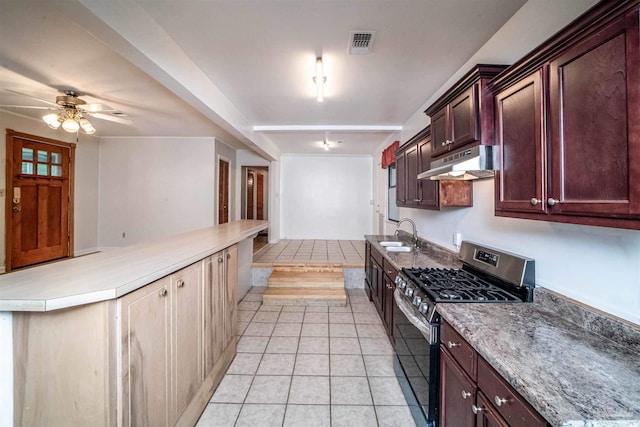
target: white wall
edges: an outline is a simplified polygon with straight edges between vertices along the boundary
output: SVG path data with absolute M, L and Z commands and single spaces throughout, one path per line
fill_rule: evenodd
M 101 247 L 118 247 L 157 239 L 174 234 L 213 225 L 215 205 L 214 201 L 217 197 L 215 138 L 102 138 L 100 150 L 100 208 L 99 241 Z M 122 237 L 123 231 L 127 237 Z
M 474 207 L 435 212 L 401 208 L 401 215 L 413 218 L 416 222 L 420 236 L 453 249 L 452 238 L 454 232 L 462 232 L 463 239 L 472 240 L 536 258 L 536 272 L 538 284 L 640 325 L 640 232 L 626 230 L 494 217 L 494 181 L 490 179 L 474 182 Z M 530 0 L 452 78 L 408 120 L 402 137 L 404 142 L 429 123 L 422 111 L 476 63 L 510 63 L 520 58 L 593 4 L 594 0 L 574 1 Z
M 371 234 L 372 220 L 372 161 L 371 156 L 289 155 L 281 156 L 280 196 L 281 200 L 281 238 L 290 239 L 362 239 L 364 234 Z
M 97 235 L 98 223 L 98 167 L 99 139 L 94 136 L 90 136 L 80 133 L 76 148 L 75 180 L 74 209 L 75 232 L 74 237 L 74 244 L 75 254 L 78 255 L 96 250 L 98 243 Z M 0 112 L 0 129 L 6 132 L 7 127 L 16 131 L 53 139 L 70 143 L 76 143 L 76 134 L 67 133 L 61 129 L 55 130 L 50 129 L 40 120 L 7 113 Z M 0 140 L 0 188 L 6 188 L 6 140 L 3 136 Z M 5 211 L 3 207 L 0 211 L 0 241 L 5 242 Z M 0 243 L 0 261 L 3 267 L 5 260 L 5 245 Z M 5 197 L 0 197 L 0 202 L 4 207 Z

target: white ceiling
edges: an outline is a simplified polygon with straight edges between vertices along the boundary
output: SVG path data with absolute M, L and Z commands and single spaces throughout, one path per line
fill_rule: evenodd
M 354 126 L 401 125 L 526 2 L 522 0 L 357 0 L 345 1 L 295 0 L 284 1 L 266 0 L 125 0 L 106 2 L 99 0 L 0 0 L 0 89 L 10 89 L 53 101 L 58 91 L 71 88 L 86 94 L 87 102 L 101 102 L 124 112 L 135 122 L 132 127 L 93 119 L 100 136 L 216 136 L 236 147 L 248 146 L 265 155 L 281 153 L 322 153 L 321 142 L 326 136 L 333 154 L 371 154 L 381 143 L 398 137 L 398 131 L 362 132 L 312 131 L 254 132 L 255 125 L 288 126 Z M 373 52 L 367 55 L 347 55 L 349 31 L 376 30 Z M 312 80 L 316 56 L 323 56 L 327 80 L 324 103 L 317 104 Z M 34 99 L 0 90 L 0 104 L 46 105 Z M 40 118 L 42 110 L 4 109 Z

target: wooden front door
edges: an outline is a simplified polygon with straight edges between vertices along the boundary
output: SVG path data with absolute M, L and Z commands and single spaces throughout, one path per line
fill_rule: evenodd
M 229 211 L 229 162 L 221 159 L 219 161 L 219 177 L 218 181 L 219 185 L 218 194 L 218 224 L 223 224 L 229 221 L 228 215 Z
M 75 149 L 75 145 L 7 130 L 7 174 L 6 237 L 6 271 L 17 268 L 70 256 L 72 248 L 70 212 L 72 204 L 71 191 L 73 179 L 71 166 Z

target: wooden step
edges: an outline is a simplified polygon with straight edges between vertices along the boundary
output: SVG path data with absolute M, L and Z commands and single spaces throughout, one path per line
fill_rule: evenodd
M 263 295 L 263 305 L 315 305 L 338 306 L 342 306 L 346 305 L 347 299 L 344 287 L 340 288 L 330 287 L 316 287 L 312 288 L 304 287 L 273 287 L 269 286 L 265 291 Z
M 306 271 L 302 272 L 296 271 L 273 271 L 269 277 L 268 284 L 268 288 L 287 287 L 314 288 L 318 287 L 325 288 L 344 288 L 344 278 L 342 270 L 336 272 L 332 271 Z

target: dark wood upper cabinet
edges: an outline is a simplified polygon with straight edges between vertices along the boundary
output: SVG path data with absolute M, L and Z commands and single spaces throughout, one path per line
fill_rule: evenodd
M 473 205 L 472 190 L 472 181 L 444 181 L 418 180 L 416 175 L 430 168 L 432 150 L 430 127 L 427 127 L 413 137 L 396 151 L 396 168 L 397 175 L 396 202 L 397 206 L 424 209 L 432 209 L 437 210 L 443 207 L 469 207 Z
M 501 167 L 496 173 L 496 210 L 504 211 L 545 212 L 547 204 L 542 201 L 546 199 L 546 180 L 545 145 L 543 117 L 543 95 L 542 82 L 543 70 L 539 70 L 518 83 L 498 93 L 495 98 L 496 114 L 496 142 Z
M 495 99 L 495 128 L 496 142 L 500 148 L 500 170 L 496 175 L 496 215 L 640 230 L 640 71 L 640 25 L 639 0 L 627 1 L 601 2 L 517 63 L 496 77 L 491 83 Z
M 472 69 L 429 108 L 425 112 L 431 118 L 432 142 L 432 157 L 438 157 L 472 143 L 493 145 L 493 98 L 488 88 L 489 80 L 507 67 L 503 65 L 491 65 L 479 64 Z

